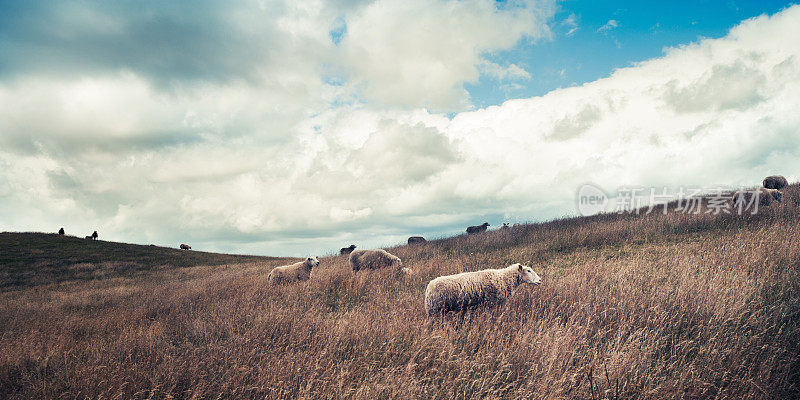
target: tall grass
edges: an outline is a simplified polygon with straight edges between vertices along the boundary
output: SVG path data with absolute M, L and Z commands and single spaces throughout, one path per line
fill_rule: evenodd
M 800 391 L 800 187 L 787 188 L 784 204 L 753 216 L 661 214 L 613 215 L 568 219 L 390 249 L 415 271 L 408 277 L 388 271 L 351 273 L 345 257 L 326 257 L 308 282 L 274 288 L 266 286 L 267 272 L 281 260 L 256 261 L 227 267 L 205 266 L 153 270 L 145 274 L 26 287 L 0 295 L 0 398 L 209 398 L 399 398 L 465 399 L 480 398 L 595 399 L 660 398 L 798 398 Z M 541 287 L 520 287 L 509 301 L 497 309 L 480 309 L 428 319 L 423 311 L 423 293 L 428 280 L 441 275 L 507 265 L 512 262 L 530 263 L 543 279 Z

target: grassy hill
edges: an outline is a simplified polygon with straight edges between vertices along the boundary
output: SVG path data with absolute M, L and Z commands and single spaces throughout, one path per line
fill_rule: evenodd
M 181 268 L 202 265 L 214 265 L 237 264 L 269 259 L 268 257 L 233 255 L 181 250 L 172 248 L 83 239 L 72 236 L 29 232 L 23 233 L 1 232 L 0 240 L 0 290 L 75 280 L 87 280 L 121 276 L 128 276 L 160 268 Z
M 415 271 L 409 277 L 385 271 L 351 273 L 345 257 L 325 257 L 308 282 L 274 288 L 266 286 L 267 271 L 286 260 L 264 258 L 221 267 L 169 249 L 133 248 L 128 258 L 114 260 L 143 266 L 136 274 L 115 273 L 95 279 L 45 280 L 46 285 L 28 279 L 0 296 L 0 398 L 208 398 L 508 399 L 747 398 L 800 398 L 800 187 L 787 188 L 782 205 L 761 210 L 757 215 L 695 214 L 604 215 L 561 220 L 389 249 Z M 530 264 L 544 279 L 540 287 L 520 287 L 504 306 L 428 318 L 422 309 L 425 285 L 436 276 L 505 265 L 514 262 Z M 108 252 L 86 252 L 85 242 L 56 255 L 32 241 L 17 245 L 17 258 L 3 255 L 3 266 L 21 273 L 40 264 L 56 265 L 65 259 L 103 270 Z M 42 244 L 61 239 L 46 237 Z

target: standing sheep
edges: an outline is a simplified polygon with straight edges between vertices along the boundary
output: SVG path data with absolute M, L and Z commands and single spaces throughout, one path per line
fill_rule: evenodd
M 425 308 L 428 315 L 432 316 L 441 312 L 456 311 L 479 306 L 484 304 L 491 305 L 499 305 L 505 301 L 516 287 L 524 283 L 537 285 L 541 284 L 541 278 L 530 267 L 517 263 L 502 269 L 488 269 L 479 271 L 439 277 L 431 281 L 427 286 L 425 294 Z
M 349 254 L 355 250 L 356 246 L 357 245 L 350 245 L 349 247 L 341 248 L 340 251 L 340 255 L 344 255 Z
M 371 269 L 373 270 L 388 267 L 392 267 L 399 270 L 403 269 L 403 265 L 401 259 L 394 255 L 393 255 L 382 249 L 378 249 L 376 250 L 358 250 L 351 253 L 349 258 L 349 262 L 354 272 L 358 272 L 360 270 Z
M 763 181 L 763 187 L 769 189 L 775 189 L 780 190 L 787 186 L 788 183 L 785 177 L 779 175 L 770 176 L 766 177 Z
M 97 240 L 98 239 L 98 235 L 97 231 L 94 231 L 91 236 L 93 240 Z
M 500 229 L 501 230 L 505 230 L 510 228 L 509 223 L 503 223 L 503 224 Z
M 65 231 L 63 227 L 59 229 L 58 234 L 63 236 L 64 234 L 65 236 Z
M 180 249 L 185 250 L 191 250 L 191 246 L 186 244 L 180 244 Z
M 422 244 L 427 242 L 425 238 L 421 236 L 412 236 L 408 238 L 408 245 L 417 244 Z
M 474 234 L 478 233 L 485 232 L 488 226 L 491 226 L 486 222 L 485 221 L 482 225 L 476 226 L 469 226 L 465 231 L 469 234 Z
M 276 267 L 269 273 L 268 278 L 269 285 L 285 284 L 300 281 L 304 281 L 309 279 L 313 268 L 319 265 L 319 260 L 315 257 L 308 257 L 306 260 L 289 265 Z

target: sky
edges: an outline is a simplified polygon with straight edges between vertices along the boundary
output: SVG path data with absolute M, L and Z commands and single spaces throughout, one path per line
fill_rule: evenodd
M 572 1 L 313 1 L 196 2 L 189 8 L 178 2 L 0 1 L 0 231 L 65 231 L 80 237 L 97 230 L 103 240 L 172 246 L 187 242 L 198 250 L 282 256 L 325 255 L 353 243 L 362 248 L 396 245 L 413 234 L 434 238 L 461 234 L 468 224 L 539 221 L 576 214 L 576 192 L 588 182 L 611 194 L 621 186 L 670 187 L 754 186 L 766 175 L 779 173 L 796 182 L 800 177 L 800 7 L 788 2 L 764 1 L 620 2 Z

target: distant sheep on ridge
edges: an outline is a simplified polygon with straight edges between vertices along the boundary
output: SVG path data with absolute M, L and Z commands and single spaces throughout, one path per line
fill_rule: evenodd
M 485 221 L 482 225 L 474 226 L 469 226 L 465 231 L 469 234 L 474 234 L 478 233 L 485 232 L 488 226 L 491 226 L 486 222 Z
M 426 243 L 427 241 L 424 237 L 420 236 L 412 236 L 408 238 L 408 244 L 410 245 L 415 244 L 419 244 Z
M 185 250 L 191 250 L 191 246 L 186 244 L 180 244 L 180 249 Z
M 782 189 L 788 185 L 788 183 L 785 177 L 778 175 L 769 176 L 764 179 L 762 183 L 764 188 L 771 189 L 775 189 L 779 190 Z

